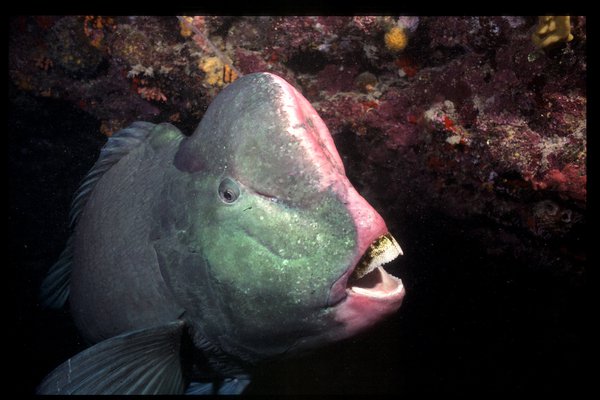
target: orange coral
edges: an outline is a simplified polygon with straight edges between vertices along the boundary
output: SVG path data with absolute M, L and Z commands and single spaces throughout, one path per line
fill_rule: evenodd
M 51 59 L 45 56 L 40 56 L 35 59 L 35 63 L 36 67 L 45 71 L 48 71 L 53 65 L 53 63 Z
M 121 129 L 126 125 L 126 121 L 122 120 L 114 120 L 110 119 L 112 120 L 102 121 L 101 123 L 100 130 L 105 136 L 109 137 L 113 135 L 113 134 Z
M 142 98 L 146 100 L 159 101 L 166 102 L 167 98 L 158 87 L 150 87 L 144 85 L 148 85 L 148 81 L 137 77 L 132 78 L 132 87 Z
M 223 69 L 223 78 L 222 78 L 224 83 L 230 83 L 237 79 L 238 75 L 235 69 L 234 69 L 229 65 L 225 64 L 224 68 Z
M 84 23 L 84 32 L 86 36 L 90 39 L 90 44 L 95 47 L 99 48 L 105 35 L 105 29 L 108 28 L 114 29 L 114 21 L 111 17 L 93 16 L 85 16 Z
M 241 74 L 234 66 L 230 59 L 212 43 L 208 36 L 206 24 L 206 18 L 203 16 L 196 16 L 192 17 L 184 16 L 178 16 L 182 30 L 180 34 L 187 36 L 188 30 L 194 33 L 193 38 L 194 41 L 202 51 L 214 53 L 216 57 L 210 57 L 206 60 L 200 61 L 200 68 L 208 73 L 208 69 L 213 69 L 215 62 L 211 58 L 217 58 L 221 66 L 218 71 L 222 76 L 219 80 L 211 76 L 210 80 L 215 82 L 209 84 L 213 85 L 219 81 L 219 87 L 224 83 L 229 83 L 236 79 Z M 207 60 L 211 65 L 209 66 L 202 66 Z
M 187 16 L 185 16 L 181 17 L 185 20 L 180 20 L 180 34 L 184 37 L 190 37 L 193 32 L 190 26 L 193 22 L 193 17 Z
M 165 95 L 161 92 L 159 88 L 153 87 L 140 87 L 138 88 L 137 89 L 137 93 L 141 95 L 141 97 L 147 100 L 159 101 L 166 102 L 167 99 Z
M 404 29 L 398 26 L 394 26 L 386 33 L 384 39 L 386 47 L 390 50 L 395 52 L 404 50 L 408 44 L 408 37 Z

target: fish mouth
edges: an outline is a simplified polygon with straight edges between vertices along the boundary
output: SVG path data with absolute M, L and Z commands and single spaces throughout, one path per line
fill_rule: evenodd
M 392 300 L 402 296 L 404 291 L 402 280 L 388 273 L 382 266 L 394 260 L 403 253 L 401 247 L 389 232 L 380 236 L 371 243 L 356 265 L 350 271 L 346 284 L 346 293 L 349 295 L 363 296 L 371 299 Z
M 333 285 L 330 298 L 334 319 L 341 324 L 339 330 L 332 334 L 334 338 L 341 339 L 351 336 L 372 326 L 382 319 L 398 310 L 406 293 L 401 279 L 394 276 L 387 272 L 382 266 L 390 262 L 403 253 L 399 245 L 390 233 L 381 235 L 371 243 L 355 265 L 347 270 Z

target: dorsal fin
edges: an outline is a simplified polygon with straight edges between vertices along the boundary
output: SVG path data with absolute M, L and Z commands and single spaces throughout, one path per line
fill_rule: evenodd
M 79 217 L 95 185 L 104 174 L 107 171 L 123 157 L 143 143 L 150 132 L 156 125 L 148 122 L 138 121 L 128 127 L 117 132 L 111 136 L 101 150 L 99 158 L 83 180 L 81 185 L 75 193 L 72 201 L 70 213 L 70 226 L 72 230 L 75 227 Z
M 82 181 L 81 185 L 75 193 L 71 204 L 70 217 L 70 224 L 71 234 L 64 249 L 57 262 L 53 264 L 42 284 L 40 294 L 41 305 L 50 308 L 62 308 L 68 299 L 73 252 L 73 232 L 83 209 L 96 184 L 107 171 L 123 157 L 142 144 L 156 125 L 148 122 L 136 121 L 128 127 L 117 132 L 111 136 L 101 150 L 99 158 Z

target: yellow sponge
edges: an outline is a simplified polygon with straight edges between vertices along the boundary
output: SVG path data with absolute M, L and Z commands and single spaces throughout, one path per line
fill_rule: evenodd
M 223 73 L 224 65 L 222 61 L 217 57 L 208 57 L 202 59 L 199 64 L 200 69 L 205 72 L 205 76 L 204 80 L 207 84 L 212 85 L 223 86 Z
M 573 35 L 571 34 L 570 17 L 568 16 L 540 16 L 538 19 L 538 24 L 532 36 L 533 43 L 538 47 L 543 48 L 558 42 L 561 41 L 567 42 L 573 40 Z

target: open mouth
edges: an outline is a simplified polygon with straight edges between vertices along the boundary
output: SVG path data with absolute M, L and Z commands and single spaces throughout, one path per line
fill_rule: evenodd
M 397 241 L 388 233 L 377 238 L 369 247 L 359 261 L 349 277 L 347 283 L 347 291 L 372 298 L 378 298 L 382 299 L 394 297 L 401 293 L 403 289 L 402 281 L 398 278 L 390 274 L 383 269 L 382 265 L 389 263 L 403 253 Z

